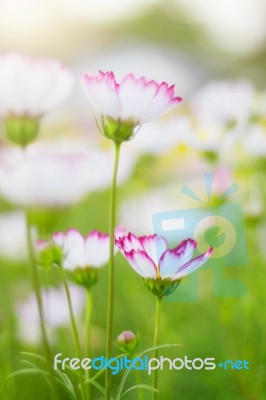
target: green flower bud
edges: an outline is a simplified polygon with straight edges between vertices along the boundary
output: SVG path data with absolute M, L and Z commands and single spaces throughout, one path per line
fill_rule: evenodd
M 23 147 L 27 146 L 27 145 L 35 140 L 37 136 L 39 129 L 39 119 L 35 118 L 25 115 L 21 116 L 10 116 L 4 120 L 4 131 L 7 138 L 10 142 L 17 144 Z
M 137 336 L 131 331 L 124 331 L 118 335 L 116 341 L 119 348 L 122 352 L 127 353 L 133 353 L 137 346 L 139 341 Z
M 38 254 L 38 263 L 41 267 L 48 268 L 54 265 L 60 266 L 62 263 L 63 256 L 62 249 L 59 247 L 55 245 L 50 244 L 47 242 L 38 241 L 38 245 L 39 249 Z

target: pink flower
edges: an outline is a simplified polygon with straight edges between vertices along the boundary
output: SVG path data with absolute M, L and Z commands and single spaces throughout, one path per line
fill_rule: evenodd
M 121 252 L 136 272 L 144 278 L 159 281 L 167 280 L 173 282 L 179 281 L 185 276 L 193 272 L 205 263 L 211 255 L 213 251 L 212 246 L 204 253 L 192 259 L 197 244 L 194 240 L 190 239 L 185 240 L 173 249 L 168 249 L 166 240 L 162 237 L 158 235 L 154 235 L 138 237 L 131 233 L 127 235 L 121 238 L 116 238 L 115 242 Z
M 117 83 L 113 72 L 105 72 L 99 71 L 97 76 L 93 76 L 87 73 L 81 74 L 81 82 L 87 96 L 94 107 L 104 120 L 105 125 L 112 120 L 123 124 L 123 135 L 125 130 L 131 130 L 131 135 L 127 132 L 129 137 L 123 138 L 123 140 L 127 140 L 131 137 L 133 128 L 161 114 L 170 110 L 183 100 L 179 97 L 175 97 L 174 90 L 174 85 L 170 86 L 164 82 L 159 84 L 153 80 L 148 81 L 145 77 L 137 78 L 132 74 L 128 74 L 122 79 L 121 83 Z M 110 137 L 114 130 L 118 130 L 117 125 L 109 127 L 109 131 L 107 136 Z
M 63 266 L 64 268 L 72 271 L 79 268 L 99 268 L 108 262 L 109 258 L 109 245 L 110 247 L 109 235 L 95 230 L 90 232 L 85 238 L 80 232 L 72 228 L 67 230 L 66 235 L 62 232 L 58 232 L 53 235 L 52 239 L 55 244 L 62 249 L 63 255 Z
M 32 59 L 22 55 L 16 54 L 0 55 L 0 115 L 5 118 L 7 117 L 22 116 L 41 117 L 53 110 L 65 99 L 72 89 L 73 83 L 72 77 L 68 69 L 56 60 Z

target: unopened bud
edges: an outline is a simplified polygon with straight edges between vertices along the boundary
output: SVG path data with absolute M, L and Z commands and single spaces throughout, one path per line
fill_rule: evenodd
M 136 348 L 138 344 L 138 339 L 136 335 L 131 331 L 124 331 L 118 335 L 117 340 L 117 344 L 120 350 L 126 353 L 132 353 Z

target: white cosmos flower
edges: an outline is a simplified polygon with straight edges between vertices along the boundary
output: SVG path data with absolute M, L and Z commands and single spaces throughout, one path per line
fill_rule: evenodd
M 39 118 L 52 111 L 69 95 L 73 85 L 72 75 L 66 67 L 56 60 L 42 59 L 32 59 L 23 55 L 17 54 L 5 54 L 0 56 L 0 115 L 5 118 L 11 116 L 21 116 L 25 115 Z
M 113 72 L 105 72 L 99 71 L 98 75 L 94 76 L 87 73 L 81 74 L 81 82 L 85 92 L 90 101 L 98 113 L 103 116 L 111 118 L 115 120 L 125 121 L 130 120 L 135 127 L 161 114 L 170 110 L 183 100 L 179 97 L 175 97 L 174 90 L 174 85 L 170 86 L 164 82 L 160 84 L 152 80 L 148 81 L 145 77 L 137 78 L 132 74 L 127 74 L 120 83 L 117 82 Z
M 77 148 L 73 143 L 69 142 L 66 149 L 61 141 L 51 144 L 43 144 L 40 142 L 29 147 L 23 152 L 17 148 L 13 148 L 3 149 L 0 153 L 0 194 L 8 200 L 18 205 L 27 206 L 60 207 L 68 205 L 78 201 L 93 191 L 100 190 L 108 187 L 111 180 L 111 171 L 109 166 L 113 158 L 112 150 L 106 150 L 94 149 L 86 150 L 85 144 L 82 148 Z M 118 176 L 118 183 L 124 182 L 130 174 L 135 162 L 135 155 L 126 151 L 121 157 L 121 167 Z
M 53 288 L 43 289 L 42 293 L 44 313 L 48 329 L 48 333 L 51 335 L 51 339 L 55 339 L 52 334 L 53 329 L 63 326 L 69 325 L 69 311 L 67 303 L 67 300 L 64 288 Z M 18 319 L 19 334 L 22 340 L 29 343 L 38 343 L 41 339 L 39 323 L 39 314 L 35 295 L 31 294 L 27 300 L 19 303 L 16 308 Z M 70 284 L 69 286 L 73 308 L 75 316 L 80 315 L 85 305 L 85 297 L 83 291 L 75 285 Z
M 252 84 L 248 81 L 214 81 L 209 83 L 195 93 L 191 99 L 190 104 L 193 113 L 200 124 L 211 127 L 217 125 L 224 127 L 229 124 L 234 124 L 238 127 L 243 127 L 248 121 L 252 113 L 256 97 L 256 93 Z
M 85 237 L 78 231 L 75 229 L 69 228 L 66 233 L 60 232 L 55 233 L 52 238 L 53 242 L 62 249 L 63 255 L 63 266 L 64 268 L 72 271 L 78 268 L 86 268 L 90 267 L 94 268 L 98 268 L 106 264 L 109 259 L 109 253 L 110 243 L 109 234 L 104 234 L 96 230 L 91 232 Z

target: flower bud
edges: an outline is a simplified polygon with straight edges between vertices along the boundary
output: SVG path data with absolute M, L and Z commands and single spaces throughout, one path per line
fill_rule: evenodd
M 8 140 L 13 143 L 17 144 L 23 147 L 27 146 L 30 143 L 36 139 L 39 129 L 39 120 L 36 118 L 30 117 L 26 115 L 21 116 L 10 116 L 4 120 L 4 128 L 5 134 Z
M 122 352 L 128 353 L 132 353 L 136 348 L 138 344 L 138 339 L 136 335 L 131 331 L 124 331 L 118 335 L 117 340 L 117 344 L 119 348 Z
M 61 266 L 62 264 L 63 255 L 62 250 L 61 248 L 48 242 L 40 240 L 38 240 L 37 243 L 38 256 L 37 261 L 38 259 L 38 264 L 42 267 L 47 268 L 51 267 L 53 265 Z

